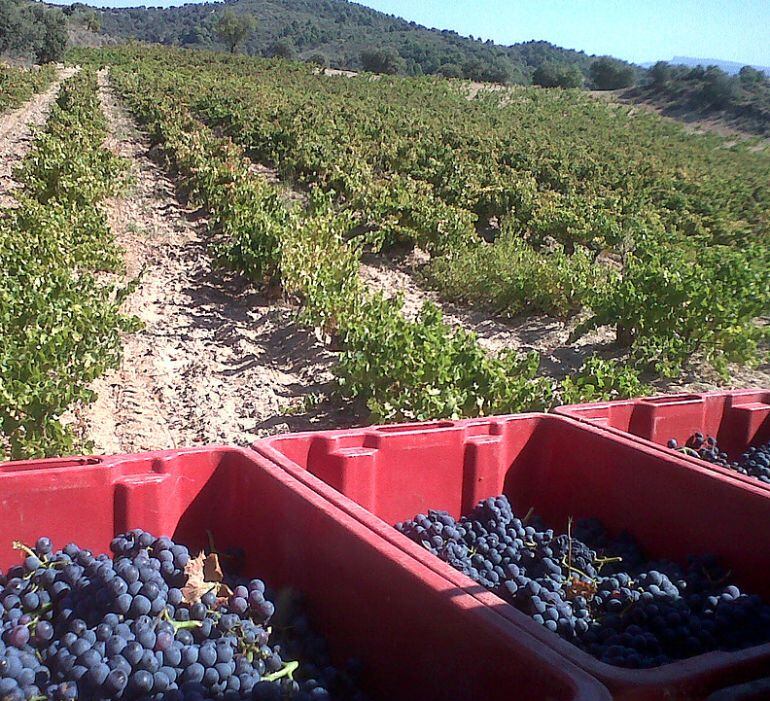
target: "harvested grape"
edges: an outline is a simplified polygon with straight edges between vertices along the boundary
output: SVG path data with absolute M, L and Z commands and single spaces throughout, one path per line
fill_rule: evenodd
M 552 631 L 606 663 L 629 668 L 655 667 L 713 650 L 737 650 L 770 641 L 770 606 L 757 596 L 746 594 L 729 581 L 729 575 L 713 557 L 691 557 L 685 567 L 671 561 L 650 561 L 629 533 L 611 537 L 596 519 L 580 520 L 563 535 L 545 526 L 538 518 L 518 519 L 505 495 L 482 500 L 469 515 L 457 520 L 445 511 L 430 511 L 395 526 L 399 531 Z
M 695 432 L 686 442 L 684 446 L 679 447 L 675 440 L 671 439 L 668 443 L 668 447 L 672 448 L 701 459 L 707 462 L 724 467 L 746 476 L 752 477 L 766 484 L 770 484 L 770 442 L 757 446 L 751 446 L 735 460 L 730 460 L 727 453 L 719 449 L 716 437 L 706 436 L 699 432 Z
M 33 549 L 17 543 L 16 547 L 26 553 L 22 563 L 0 577 L 0 697 L 5 701 L 36 699 L 94 701 L 102 699 L 177 701 L 275 699 L 301 701 L 316 699 L 363 700 L 350 673 L 333 668 L 323 639 L 313 634 L 295 599 L 285 597 L 283 611 L 274 606 L 270 591 L 260 579 L 245 580 L 222 573 L 217 553 L 192 557 L 186 547 L 138 529 L 117 536 L 111 543 L 112 556 L 95 554 L 72 543 L 55 552 L 47 538 L 40 538 Z

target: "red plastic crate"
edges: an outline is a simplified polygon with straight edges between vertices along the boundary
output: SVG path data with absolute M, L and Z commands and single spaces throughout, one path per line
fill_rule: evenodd
M 770 491 L 770 485 L 723 467 L 717 466 L 666 447 L 668 440 L 675 437 L 680 446 L 697 431 L 716 437 L 719 445 L 734 460 L 749 447 L 770 441 L 770 390 L 744 390 L 721 391 L 698 394 L 685 394 L 558 407 L 554 412 L 636 439 L 672 454 L 676 454 L 693 464 L 705 465 L 715 472 Z
M 60 548 L 69 541 L 105 553 L 114 534 L 137 527 L 178 539 L 195 550 L 208 544 L 206 530 L 211 530 L 218 548 L 243 547 L 246 552 L 245 574 L 262 576 L 272 587 L 290 586 L 305 594 L 314 629 L 326 636 L 338 661 L 358 656 L 365 668 L 364 686 L 376 700 L 523 699 L 558 701 L 609 701 L 606 688 L 523 632 L 513 645 L 502 617 L 438 575 L 426 569 L 311 490 L 252 451 L 217 447 L 108 458 L 80 458 L 0 464 L 0 567 L 21 561 L 11 541 L 33 542 L 39 535 L 49 535 Z
M 630 530 L 653 557 L 683 560 L 686 555 L 713 552 L 731 567 L 737 582 L 770 599 L 770 528 L 770 498 L 765 490 L 744 487 L 703 467 L 564 417 L 534 414 L 517 416 L 276 436 L 253 444 L 254 448 L 393 544 L 506 617 L 512 642 L 524 630 L 604 682 L 617 699 L 703 699 L 713 691 L 766 674 L 770 661 L 770 643 L 735 653 L 714 652 L 649 670 L 630 670 L 607 665 L 551 632 L 396 531 L 391 525 L 431 508 L 448 510 L 455 518 L 468 511 L 481 499 L 505 492 L 517 513 L 524 514 L 532 507 L 550 525 L 565 532 L 568 517 L 599 517 L 611 531 Z
M 710 696 L 707 701 L 767 701 L 770 697 L 770 676 L 766 678 L 721 690 Z

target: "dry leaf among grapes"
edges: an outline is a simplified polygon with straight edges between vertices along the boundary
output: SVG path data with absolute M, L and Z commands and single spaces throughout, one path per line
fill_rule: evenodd
M 203 595 L 213 590 L 217 598 L 216 606 L 226 600 L 232 593 L 229 587 L 223 583 L 223 574 L 217 553 L 206 555 L 202 552 L 195 558 L 190 559 L 184 570 L 187 580 L 181 590 L 185 603 L 192 604 L 200 602 Z

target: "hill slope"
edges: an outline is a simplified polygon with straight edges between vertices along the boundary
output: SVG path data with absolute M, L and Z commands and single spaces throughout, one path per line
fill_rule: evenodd
M 219 48 L 213 27 L 213 18 L 224 7 L 254 15 L 258 21 L 257 31 L 244 47 L 249 54 L 270 54 L 280 42 L 282 50 L 304 58 L 321 52 L 333 67 L 358 70 L 362 68 L 360 57 L 363 50 L 375 48 L 394 49 L 404 61 L 404 71 L 408 74 L 435 73 L 444 65 L 446 71 L 475 80 L 527 83 L 536 67 L 545 62 L 574 64 L 586 74 L 592 58 L 583 52 L 560 48 L 545 41 L 534 41 L 506 47 L 461 36 L 452 31 L 431 29 L 345 0 L 230 0 L 224 3 L 207 3 L 168 8 L 128 8 L 100 10 L 102 33 L 124 39 L 132 38 L 154 43 L 202 48 Z
M 748 66 L 742 67 L 738 75 L 730 75 L 714 65 L 705 68 L 701 65 L 691 68 L 659 62 L 649 69 L 647 79 L 628 92 L 625 97 L 633 101 L 650 101 L 668 115 L 690 121 L 706 118 L 749 133 L 765 136 L 770 135 L 770 77 L 761 71 Z

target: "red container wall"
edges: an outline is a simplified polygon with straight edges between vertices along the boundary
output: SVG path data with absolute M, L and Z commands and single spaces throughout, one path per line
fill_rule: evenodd
M 512 639 L 523 629 L 605 682 L 618 699 L 701 699 L 717 689 L 757 677 L 770 666 L 770 644 L 735 653 L 714 652 L 651 670 L 627 670 L 604 664 L 553 634 L 397 532 L 391 525 L 430 508 L 445 509 L 458 517 L 483 498 L 505 492 L 520 515 L 532 508 L 556 529 L 565 529 L 568 517 L 599 517 L 611 531 L 630 530 L 652 557 L 682 560 L 689 554 L 715 553 L 728 565 L 739 583 L 770 599 L 770 530 L 761 526 L 770 522 L 770 498 L 760 488 L 746 488 L 700 467 L 587 425 L 553 415 L 520 415 L 425 426 L 413 425 L 279 436 L 257 442 L 253 447 L 382 536 L 509 619 Z
M 770 390 L 751 389 L 668 396 L 558 407 L 554 412 L 643 440 L 670 453 L 676 452 L 689 462 L 705 465 L 716 472 L 740 481 L 770 490 L 770 486 L 753 478 L 741 475 L 726 468 L 711 465 L 697 458 L 681 454 L 666 447 L 668 440 L 674 438 L 681 445 L 697 431 L 716 437 L 719 445 L 732 459 L 736 458 L 750 446 L 770 442 Z
M 707 701 L 767 701 L 770 697 L 770 677 L 721 690 L 710 696 Z
M 49 535 L 59 548 L 72 541 L 98 552 L 106 552 L 114 534 L 136 527 L 171 536 L 195 550 L 206 546 L 209 529 L 219 549 L 240 546 L 246 550 L 246 574 L 263 577 L 274 588 L 290 586 L 306 595 L 313 627 L 327 637 L 339 661 L 355 655 L 365 664 L 365 685 L 375 699 L 475 699 L 573 701 L 609 700 L 608 691 L 575 666 L 563 665 L 558 655 L 524 633 L 512 647 L 503 618 L 442 577 L 426 569 L 281 470 L 249 450 L 215 448 L 100 459 L 72 459 L 0 464 L 0 567 L 19 562 L 20 554 L 12 549 L 12 541 L 33 542 L 39 535 Z

